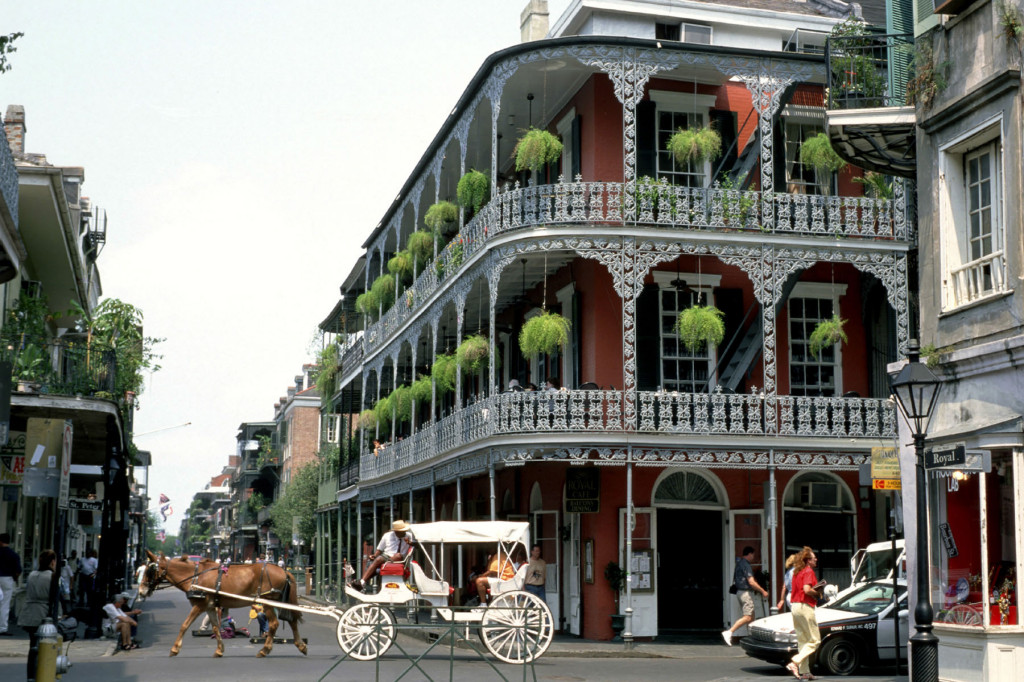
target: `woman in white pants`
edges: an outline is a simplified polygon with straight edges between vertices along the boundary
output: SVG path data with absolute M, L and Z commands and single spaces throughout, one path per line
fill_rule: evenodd
M 820 634 L 815 613 L 816 604 L 821 595 L 819 586 L 814 570 L 817 564 L 816 554 L 806 545 L 799 553 L 794 564 L 794 574 L 792 582 L 791 604 L 793 619 L 798 641 L 798 651 L 786 667 L 797 679 L 806 680 L 817 679 L 810 672 L 810 657 L 820 645 Z

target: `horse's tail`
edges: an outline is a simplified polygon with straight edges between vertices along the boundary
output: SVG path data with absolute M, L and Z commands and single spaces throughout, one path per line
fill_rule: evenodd
M 281 569 L 284 573 L 285 577 L 285 581 L 283 585 L 280 601 L 294 605 L 298 605 L 298 592 L 294 576 L 290 573 Z M 286 622 L 294 624 L 302 622 L 302 614 L 300 611 L 288 609 L 280 609 L 279 617 Z

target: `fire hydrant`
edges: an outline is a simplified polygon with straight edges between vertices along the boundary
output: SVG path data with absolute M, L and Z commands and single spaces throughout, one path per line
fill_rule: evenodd
M 67 673 L 70 665 L 67 657 L 60 654 L 63 641 L 51 619 L 46 618 L 37 630 L 38 651 L 35 682 L 52 682 L 63 674 Z

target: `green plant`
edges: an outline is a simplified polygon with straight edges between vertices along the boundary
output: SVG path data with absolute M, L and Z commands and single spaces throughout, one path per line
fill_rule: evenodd
M 255 513 L 261 510 L 267 506 L 267 504 L 263 494 L 258 491 L 252 492 L 247 501 L 247 506 L 252 513 Z
M 605 577 L 616 596 L 616 602 L 618 598 L 618 594 L 622 591 L 625 586 L 627 575 L 616 562 L 610 561 L 606 566 L 604 572 Z
M 911 63 L 914 76 L 907 81 L 907 105 L 921 104 L 924 109 L 930 109 L 936 95 L 944 91 L 948 85 L 947 75 L 952 62 L 948 60 L 936 63 L 932 46 L 929 39 L 923 37 L 915 42 L 915 51 Z
M 27 343 L 14 357 L 12 377 L 16 380 L 30 382 L 43 382 L 52 372 L 52 368 L 45 352 L 33 343 Z
M 867 194 L 875 199 L 890 200 L 893 198 L 893 184 L 883 174 L 871 171 L 867 171 L 863 178 L 859 177 L 853 178 L 854 182 L 864 185 Z
M 457 374 L 457 361 L 454 355 L 450 354 L 442 354 L 437 356 L 431 370 L 431 374 L 437 387 L 438 395 L 454 391 Z
M 460 206 L 467 209 L 471 209 L 476 213 L 487 202 L 490 188 L 490 182 L 485 174 L 476 170 L 469 170 L 459 181 L 457 187 L 457 198 Z
M 672 135 L 668 141 L 666 149 L 673 154 L 676 161 L 681 164 L 690 163 L 698 164 L 708 160 L 716 159 L 721 153 L 721 136 L 710 126 L 695 128 L 680 128 Z
M 8 55 L 17 51 L 13 44 L 17 39 L 23 37 L 24 33 L 18 32 L 4 35 L 0 35 L 0 74 L 10 70 L 11 66 L 8 62 Z
M 453 225 L 458 221 L 458 208 L 451 201 L 439 201 L 429 207 L 424 217 L 424 222 L 430 229 L 443 234 Z
M 396 253 L 388 262 L 387 267 L 389 272 L 404 283 L 411 283 L 414 269 L 414 259 L 411 253 L 405 249 Z
M 920 349 L 920 356 L 929 368 L 934 369 L 939 366 L 941 359 L 941 355 L 952 352 L 955 348 L 951 345 L 942 347 L 937 347 L 933 344 L 927 344 Z
M 390 394 L 389 399 L 395 413 L 395 419 L 399 422 L 407 422 L 411 419 L 412 405 L 412 393 L 409 386 L 399 386 Z
M 816 358 L 822 349 L 829 347 L 841 342 L 847 344 L 847 336 L 843 328 L 846 322 L 836 313 L 829 319 L 820 321 L 811 334 L 808 341 L 811 355 Z
M 319 395 L 326 401 L 334 392 L 339 366 L 339 353 L 337 343 L 330 342 L 319 351 L 316 361 L 317 368 L 313 377 Z
M 374 414 L 377 420 L 377 424 L 381 432 L 386 431 L 391 423 L 393 418 L 393 407 L 390 394 L 376 401 L 373 410 Z
M 814 169 L 817 183 L 826 194 L 831 186 L 832 173 L 840 170 L 846 166 L 846 162 L 837 154 L 831 145 L 828 135 L 822 132 L 808 138 L 802 143 L 799 153 L 801 163 L 809 165 Z
M 559 160 L 563 151 L 563 144 L 556 136 L 545 130 L 530 128 L 518 140 L 513 152 L 516 160 L 516 171 L 530 170 L 536 172 L 545 165 Z
M 410 387 L 412 397 L 420 404 L 430 404 L 432 397 L 432 382 L 430 376 L 420 376 Z
M 419 272 L 433 258 L 435 236 L 433 232 L 422 230 L 417 230 L 410 235 L 407 241 L 406 250 L 413 256 L 416 269 Z
M 729 196 L 728 192 L 741 189 L 744 177 L 738 181 L 733 178 L 732 174 L 726 173 L 720 184 L 721 189 L 726 191 L 725 198 L 725 216 L 729 224 L 738 227 L 745 225 L 750 212 L 755 206 L 755 200 L 752 194 L 740 191 L 738 197 L 734 199 Z
M 565 347 L 568 342 L 571 324 L 568 319 L 557 313 L 542 311 L 541 313 L 527 320 L 520 332 L 519 339 L 520 349 L 524 356 L 531 357 L 537 354 L 550 354 Z
M 376 279 L 371 286 L 371 291 L 375 299 L 379 302 L 382 309 L 387 310 L 394 304 L 396 289 L 396 284 L 395 277 L 390 274 L 383 274 Z
M 713 306 L 706 306 L 696 305 L 679 312 L 675 326 L 675 330 L 686 348 L 692 352 L 701 348 L 706 344 L 720 345 L 724 337 L 724 325 L 723 321 L 724 313 L 720 310 Z
M 457 269 L 463 263 L 463 243 L 461 237 L 456 237 L 446 246 L 444 250 L 435 261 L 435 270 L 438 277 L 442 278 Z
M 999 23 L 1004 35 L 1008 40 L 1018 46 L 1024 38 L 1024 18 L 1019 8 L 1011 3 L 1002 0 L 998 3 Z
M 359 415 L 358 420 L 358 427 L 366 431 L 375 431 L 378 423 L 377 417 L 375 411 L 371 409 L 367 409 L 362 411 Z
M 456 350 L 456 358 L 459 365 L 464 371 L 475 373 L 487 365 L 490 347 L 488 339 L 481 335 L 471 335 L 464 339 Z
M 642 207 L 649 205 L 654 212 L 660 211 L 662 197 L 667 202 L 669 214 L 674 217 L 677 212 L 677 199 L 672 187 L 665 178 L 656 179 L 649 176 L 642 176 L 635 181 L 637 203 Z

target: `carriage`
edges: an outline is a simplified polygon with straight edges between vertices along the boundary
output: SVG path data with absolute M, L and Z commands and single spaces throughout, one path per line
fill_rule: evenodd
M 553 634 L 553 617 L 546 603 L 534 594 L 524 591 L 526 572 L 525 562 L 508 580 L 489 577 L 491 602 L 468 608 L 455 608 L 450 605 L 453 588 L 442 578 L 445 574 L 443 560 L 448 548 L 469 545 L 496 546 L 499 564 L 512 558 L 519 548 L 529 549 L 529 524 L 525 522 L 478 521 L 410 524 L 410 530 L 421 552 L 410 552 L 403 563 L 385 563 L 380 570 L 380 587 L 375 593 L 367 593 L 346 586 L 346 594 L 353 603 L 340 617 L 337 628 L 338 642 L 345 654 L 359 660 L 372 660 L 386 653 L 394 641 L 396 630 L 396 613 L 404 611 L 415 618 L 426 611 L 432 620 L 441 620 L 477 630 L 486 649 L 496 658 L 507 663 L 519 664 L 529 662 L 541 656 L 550 645 Z M 439 570 L 432 557 L 438 554 L 441 558 Z

